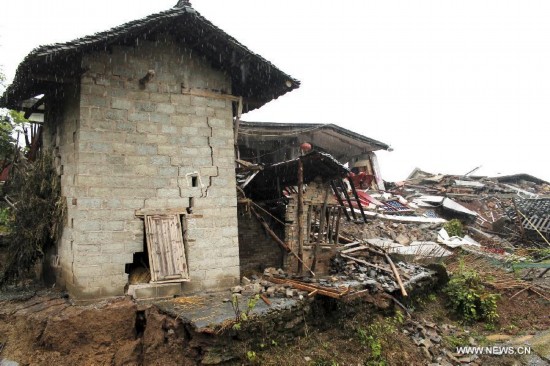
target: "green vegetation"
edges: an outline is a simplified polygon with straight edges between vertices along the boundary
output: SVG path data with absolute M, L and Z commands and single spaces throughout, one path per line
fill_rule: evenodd
M 356 332 L 359 342 L 369 350 L 371 356 L 364 363 L 365 366 L 383 366 L 387 365 L 387 362 L 383 356 L 383 347 L 391 341 L 391 336 L 397 332 L 397 326 L 403 323 L 404 318 L 401 312 L 397 311 L 395 317 L 385 318 L 377 321 L 365 327 L 357 327 Z
M 453 219 L 444 224 L 444 228 L 447 232 L 450 237 L 455 236 L 462 237 L 464 236 L 464 232 L 462 223 L 457 219 Z
M 9 255 L 3 273 L 0 273 L 0 285 L 7 281 L 16 278 L 35 264 L 37 260 L 42 259 L 46 251 L 60 237 L 66 209 L 66 202 L 61 196 L 60 179 L 52 165 L 51 152 L 42 152 L 38 157 L 36 161 L 32 163 L 22 161 L 14 164 L 10 172 L 10 178 L 3 187 L 3 194 L 9 197 L 12 203 L 9 214 L 7 214 L 7 225 L 10 230 L 6 241 Z
M 455 314 L 467 323 L 471 323 L 482 320 L 492 323 L 496 321 L 498 317 L 497 308 L 497 301 L 500 295 L 491 293 L 485 289 L 481 276 L 474 270 L 468 270 L 464 268 L 464 263 L 460 263 L 459 270 L 451 276 L 451 278 L 444 291 L 449 299 L 448 304 Z
M 248 299 L 247 303 L 247 307 L 243 312 L 240 308 L 239 295 L 233 294 L 231 303 L 235 314 L 235 323 L 232 328 L 236 330 L 241 330 L 241 322 L 248 319 L 250 313 L 255 307 L 261 296 L 256 295 Z

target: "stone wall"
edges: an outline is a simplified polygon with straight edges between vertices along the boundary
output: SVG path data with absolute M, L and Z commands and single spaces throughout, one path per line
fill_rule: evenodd
M 63 191 L 69 206 L 68 225 L 58 249 L 63 269 L 62 276 L 72 295 L 79 298 L 100 298 L 124 294 L 127 278 L 124 264 L 132 262 L 133 253 L 144 251 L 144 223 L 134 214 L 137 209 L 152 210 L 192 207 L 193 216 L 187 220 L 187 260 L 191 281 L 182 285 L 184 291 L 218 288 L 235 284 L 239 277 L 239 260 L 235 187 L 232 105 L 228 100 L 185 95 L 182 90 L 193 88 L 230 93 L 230 77 L 212 68 L 205 59 L 171 41 L 168 35 L 157 36 L 158 41 L 144 41 L 133 47 L 114 46 L 109 50 L 83 56 L 82 66 L 86 71 L 82 77 L 79 93 L 75 97 L 66 95 L 67 106 L 61 129 L 55 138 L 67 149 L 60 149 L 63 172 Z M 150 70 L 155 70 L 155 77 L 143 87 L 138 82 Z
M 281 268 L 283 265 L 283 259 L 284 255 L 282 250 L 279 246 L 265 231 L 254 215 L 247 211 L 245 205 L 241 204 L 238 208 L 238 220 L 239 246 L 241 270 L 241 275 L 247 276 L 255 272 L 263 273 L 264 269 L 270 267 Z M 276 224 L 273 229 L 281 226 Z

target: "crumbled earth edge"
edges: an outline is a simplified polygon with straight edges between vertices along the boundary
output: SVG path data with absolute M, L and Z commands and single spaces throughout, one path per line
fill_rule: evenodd
M 390 307 L 384 310 L 365 306 L 363 311 L 349 312 L 337 302 L 321 302 L 322 310 L 317 309 L 314 319 L 307 319 L 297 333 L 294 328 L 286 337 L 260 331 L 258 327 L 245 327 L 239 332 L 230 329 L 222 334 L 201 333 L 183 320 L 167 315 L 155 306 L 140 306 L 128 299 L 120 299 L 88 306 L 73 306 L 61 293 L 43 292 L 20 292 L 17 297 L 0 299 L 0 343 L 3 347 L 1 358 L 18 361 L 20 365 L 155 365 L 237 364 L 354 365 L 361 364 L 414 365 L 456 364 L 473 365 L 519 365 L 531 362 L 518 357 L 505 356 L 459 357 L 454 352 L 457 345 L 485 346 L 498 344 L 488 339 L 501 338 L 508 342 L 532 336 L 550 328 L 549 303 L 536 294 L 526 290 L 510 300 L 514 292 L 504 291 L 499 301 L 499 321 L 493 325 L 483 324 L 463 325 L 454 318 L 445 306 L 445 296 L 438 292 L 420 294 L 407 302 L 407 306 L 414 309 L 411 319 L 406 319 L 381 336 L 380 355 L 375 355 L 372 345 L 359 334 L 373 324 L 387 324 L 388 319 L 395 318 L 395 308 Z M 284 320 L 279 327 L 285 328 Z

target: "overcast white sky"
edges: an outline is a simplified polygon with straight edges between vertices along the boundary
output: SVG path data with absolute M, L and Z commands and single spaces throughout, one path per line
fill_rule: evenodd
M 528 173 L 550 181 L 550 164 L 548 150 L 550 111 L 550 1 L 469 0 L 453 1 L 402 1 L 193 0 L 193 6 L 204 16 L 247 46 L 302 82 L 300 88 L 242 117 L 250 121 L 334 123 L 391 145 L 395 151 L 378 153 L 385 180 L 403 180 L 415 166 L 432 172 L 463 174 L 480 165 L 478 173 L 486 175 Z M 0 26 L 0 63 L 10 81 L 18 64 L 37 45 L 62 42 L 109 28 L 172 7 L 177 0 L 131 0 L 57 1 L 20 0 L 3 2 Z

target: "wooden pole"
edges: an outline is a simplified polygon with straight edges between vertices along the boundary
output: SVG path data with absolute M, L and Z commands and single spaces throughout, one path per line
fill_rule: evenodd
M 390 265 L 397 282 L 400 288 L 402 295 L 406 297 L 407 296 L 408 296 L 407 292 L 404 286 L 400 276 L 393 262 L 387 253 L 386 255 L 385 253 L 385 257 L 388 262 Z
M 308 243 L 311 239 L 312 231 L 312 223 L 313 209 L 313 205 L 309 203 L 307 215 L 307 220 L 306 225 L 307 229 L 305 237 L 306 238 L 307 238 Z
M 298 273 L 302 275 L 303 267 L 302 265 L 303 261 L 303 250 L 304 240 L 303 215 L 304 211 L 303 192 L 303 163 L 301 159 L 298 159 L 298 210 L 297 214 L 298 236 L 298 254 L 300 261 L 298 264 Z
M 284 242 L 270 229 L 268 225 L 262 217 L 257 212 L 251 205 L 250 207 L 250 211 L 255 215 L 266 231 L 273 239 L 276 243 L 280 245 L 287 253 L 290 253 L 295 256 L 298 260 L 312 275 L 313 276 L 315 276 L 315 273 L 306 265 L 305 264 L 295 252 L 291 250 L 291 248 Z
M 339 178 L 338 182 L 343 192 L 348 204 L 352 215 L 354 220 L 357 220 L 357 217 L 354 210 L 350 197 L 347 191 L 347 188 L 341 178 L 340 180 Z
M 266 231 L 272 238 L 275 242 L 281 246 L 286 252 L 290 252 L 291 251 L 290 247 L 277 236 L 277 234 L 270 229 L 269 226 L 257 211 L 251 206 L 250 211 L 254 214 Z
M 321 238 L 325 235 L 323 235 L 326 218 L 327 206 L 328 197 L 329 191 L 328 185 L 325 189 L 323 204 L 320 215 L 319 232 L 316 243 L 313 248 L 313 260 L 311 265 L 312 271 L 315 271 L 317 260 L 317 255 L 319 245 L 320 247 Z
M 335 242 L 337 246 L 339 243 L 340 227 L 340 223 L 342 210 L 345 210 L 345 208 L 341 207 L 337 207 L 337 211 L 338 211 L 337 215 L 335 233 Z M 347 215 L 347 212 L 346 213 Z
M 515 199 L 512 199 L 512 201 L 516 214 L 517 218 L 516 223 L 521 234 L 521 239 L 523 240 L 525 237 L 525 232 L 523 227 L 522 222 L 519 211 L 516 204 Z
M 333 180 L 330 183 L 336 197 L 341 207 L 342 206 L 344 208 L 344 212 L 346 217 L 349 222 L 351 219 L 347 211 L 346 209 L 345 211 L 345 206 L 343 201 L 337 188 Z
M 356 200 L 365 223 L 367 222 L 367 218 L 366 216 L 359 197 L 354 184 L 352 180 L 348 178 L 348 180 L 350 183 L 351 189 L 354 196 Z

